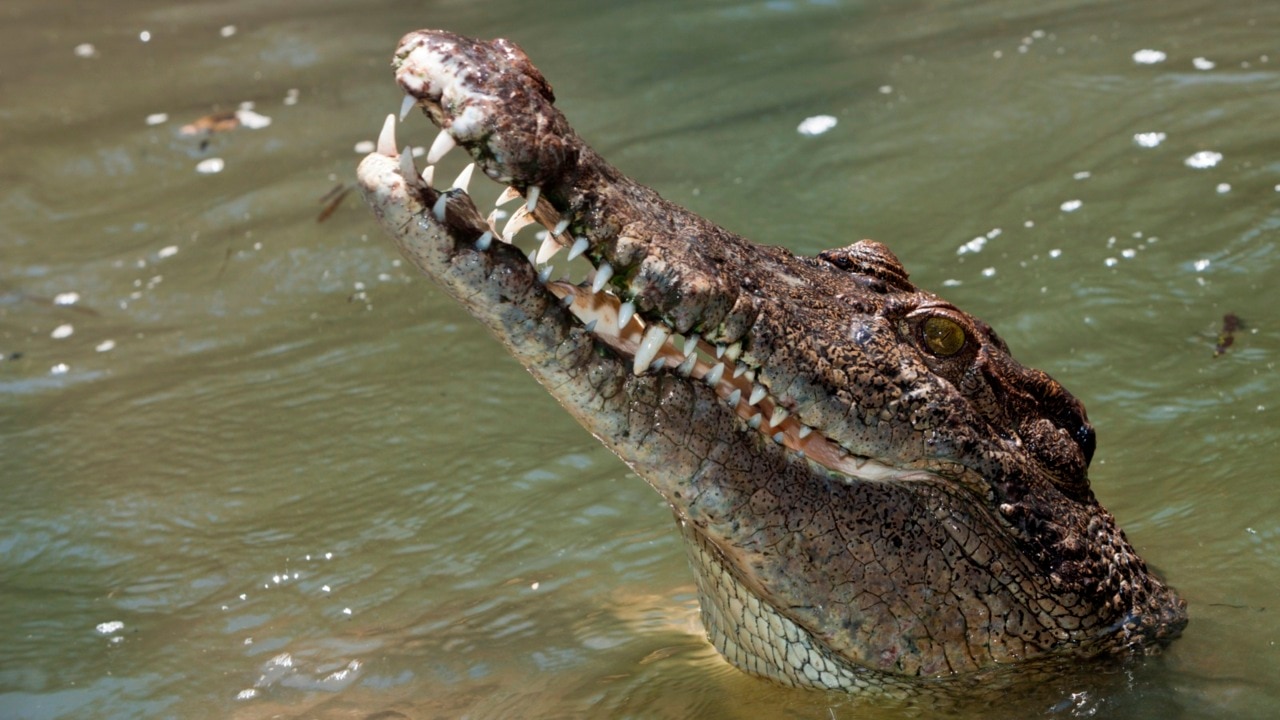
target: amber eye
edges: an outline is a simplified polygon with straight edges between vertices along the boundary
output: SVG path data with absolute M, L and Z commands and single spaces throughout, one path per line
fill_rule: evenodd
M 937 355 L 944 357 L 954 355 L 964 347 L 966 340 L 964 329 L 955 321 L 942 316 L 935 316 L 927 318 L 923 324 L 923 336 L 928 349 Z

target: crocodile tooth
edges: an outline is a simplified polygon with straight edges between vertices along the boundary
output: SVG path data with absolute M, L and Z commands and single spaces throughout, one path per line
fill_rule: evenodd
M 433 206 L 433 213 L 438 222 L 445 222 L 448 195 L 444 194 L 441 194 Z
M 549 234 L 543 241 L 539 249 L 536 260 L 537 264 L 545 263 L 551 259 L 561 250 L 562 246 L 557 242 L 553 236 Z
M 798 432 L 798 436 L 801 440 L 807 437 L 813 432 L 813 428 L 807 425 L 802 424 Z
M 633 302 L 627 301 L 620 305 L 618 313 L 618 323 L 620 328 L 624 327 L 628 324 L 635 313 L 635 306 Z
M 427 163 L 432 165 L 436 164 L 451 150 L 456 146 L 456 142 L 446 129 L 442 129 L 433 142 L 427 154 Z
M 669 334 L 665 327 L 659 323 L 654 323 L 646 331 L 634 357 L 633 366 L 634 375 L 640 375 L 648 370 Z
M 761 401 L 767 394 L 766 389 L 756 383 L 753 387 L 747 403 L 754 406 Z
M 756 412 L 748 421 L 748 426 L 752 429 L 757 429 L 761 426 L 762 420 L 762 414 Z
M 717 358 L 722 358 L 725 352 L 726 348 L 725 344 L 716 344 L 715 350 L 715 354 Z
M 490 246 L 494 234 L 490 231 L 485 231 L 475 242 L 475 247 L 481 251 L 486 251 Z
M 775 443 L 779 444 L 783 444 L 784 434 L 780 431 L 771 436 Z
M 776 427 L 789 416 L 789 412 L 784 408 L 780 406 L 775 406 L 772 417 L 770 418 L 769 423 L 770 428 Z
M 508 186 L 500 195 L 495 202 L 495 207 L 499 207 L 521 196 L 520 193 L 514 187 Z
M 557 223 L 551 233 L 554 236 L 559 236 L 565 232 L 569 225 L 569 220 L 565 217 Z
M 570 262 L 571 261 L 581 255 L 589 246 L 588 240 L 584 237 L 577 237 L 570 248 L 567 258 Z
M 549 279 L 553 271 L 553 266 L 547 265 L 540 270 L 538 274 L 539 282 L 545 284 Z
M 599 320 L 593 319 L 584 326 L 585 331 L 589 333 L 593 333 Z
M 498 234 L 497 227 L 497 223 L 498 219 L 497 214 L 498 210 L 494 209 L 489 215 L 486 220 L 488 226 L 496 236 Z M 507 239 L 502 238 L 504 242 Z
M 685 377 L 689 377 L 690 376 L 697 361 L 697 357 L 696 354 L 689 354 L 678 367 L 677 370 L 679 374 Z
M 503 239 L 508 242 L 511 242 L 515 235 L 523 228 L 535 222 L 534 218 L 525 208 L 521 207 L 510 217 L 502 233 Z
M 654 360 L 649 370 L 656 372 L 665 366 L 666 362 L 666 356 L 660 356 Z
M 684 342 L 682 350 L 683 354 L 688 357 L 695 357 L 698 340 L 698 335 L 690 335 Z
M 433 187 L 435 166 L 430 164 L 422 173 L 422 182 L 427 187 Z
M 408 183 L 414 186 L 419 186 L 421 182 L 420 177 L 414 164 L 411 147 L 407 145 L 400 155 L 400 170 L 401 174 Z
M 540 195 L 540 187 L 536 185 L 532 185 L 527 188 L 526 195 L 526 199 L 525 208 L 532 213 L 537 206 L 538 199 Z
M 570 289 L 565 296 L 561 301 L 562 305 L 566 307 L 570 307 L 574 303 L 575 299 L 575 293 Z
M 399 114 L 399 119 L 402 123 L 405 120 L 412 109 L 416 105 L 417 99 L 407 93 L 403 99 Z
M 736 379 L 740 377 L 747 372 L 748 369 L 746 365 L 741 363 L 737 363 L 734 370 L 733 374 L 733 378 Z
M 606 261 L 602 261 L 596 272 L 592 285 L 592 291 L 598 293 L 603 289 L 613 274 L 613 267 Z
M 725 357 L 730 360 L 736 362 L 740 356 L 742 351 L 742 347 L 741 342 L 734 342 L 727 347 L 725 353 Z
M 475 167 L 475 163 L 470 163 L 462 170 L 454 181 L 452 187 L 463 192 L 468 192 L 470 182 Z
M 732 393 L 728 396 L 727 401 L 731 407 L 736 407 L 740 402 L 742 393 L 740 388 L 735 388 Z
M 380 132 L 376 146 L 376 150 L 378 153 L 388 157 L 395 157 L 397 153 L 396 139 L 395 134 L 396 117 L 393 113 L 392 115 L 388 115 Z
M 713 387 L 719 384 L 725 369 L 725 365 L 722 363 L 717 363 L 703 378 L 707 384 Z

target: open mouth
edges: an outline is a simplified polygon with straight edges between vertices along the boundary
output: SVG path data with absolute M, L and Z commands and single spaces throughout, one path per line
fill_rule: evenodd
M 505 271 L 529 273 L 555 300 L 554 305 L 595 341 L 597 349 L 621 360 L 634 375 L 669 373 L 707 385 L 742 424 L 799 456 L 847 477 L 871 481 L 905 481 L 933 477 L 933 472 L 900 469 L 850 452 L 793 414 L 758 378 L 759 370 L 744 357 L 743 342 L 717 343 L 692 330 L 681 334 L 664 320 L 639 310 L 625 275 L 618 273 L 599 247 L 593 248 L 585 226 L 575 227 L 536 186 L 502 185 L 492 210 L 483 215 L 470 193 L 477 163 L 468 164 L 451 183 L 441 183 L 435 174 L 439 163 L 461 144 L 448 128 L 441 129 L 429 147 L 399 146 L 396 136 L 397 116 L 388 114 L 373 154 L 365 160 L 360 173 L 368 194 L 379 188 L 411 213 L 403 220 L 452 238 L 455 255 L 487 254 Z M 438 117 L 441 111 L 420 98 L 406 95 L 398 120 L 406 119 L 415 106 L 424 106 L 429 117 Z M 388 200 L 370 199 L 376 210 Z M 419 158 L 425 159 L 425 167 L 419 171 Z

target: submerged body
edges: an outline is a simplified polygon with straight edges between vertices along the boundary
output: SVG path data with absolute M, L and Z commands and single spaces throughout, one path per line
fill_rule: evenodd
M 810 258 L 750 242 L 658 197 L 608 164 L 579 138 L 555 106 L 551 87 L 518 48 L 506 41 L 481 42 L 438 31 L 419 31 L 403 38 L 393 64 L 409 106 L 419 106 L 442 131 L 426 157 L 429 163 L 460 145 L 484 172 L 524 201 L 502 231 L 473 204 L 464 179 L 438 189 L 394 141 L 394 118 L 358 173 L 367 201 L 404 254 L 484 323 L 572 415 L 664 496 L 676 515 L 696 574 L 708 636 L 729 661 L 748 672 L 792 685 L 897 692 L 988 684 L 1084 657 L 1149 651 L 1176 636 L 1186 622 L 1185 603 L 1150 572 L 1090 490 L 1087 470 L 1095 439 L 1081 404 L 1047 374 L 1019 365 L 990 327 L 909 281 L 906 271 L 886 246 L 866 240 Z M 553 279 L 538 266 L 560 253 L 589 260 L 592 274 L 581 283 Z M 505 239 L 532 221 L 549 230 L 533 260 Z

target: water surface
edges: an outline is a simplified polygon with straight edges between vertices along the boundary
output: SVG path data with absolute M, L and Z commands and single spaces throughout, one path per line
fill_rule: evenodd
M 352 180 L 357 151 L 399 102 L 386 61 L 403 32 L 428 25 L 519 42 L 549 78 L 575 128 L 624 171 L 745 236 L 809 253 L 869 236 L 889 243 L 918 281 L 996 326 L 1023 362 L 1049 370 L 1085 401 L 1101 438 L 1092 483 L 1142 553 L 1190 600 L 1192 624 L 1165 655 L 1107 677 L 1072 679 L 1033 699 L 972 711 L 975 716 L 1270 717 L 1280 697 L 1275 598 L 1280 588 L 1280 495 L 1275 490 L 1280 380 L 1275 373 L 1280 174 L 1273 118 L 1280 117 L 1280 8 L 1267 3 L 921 2 L 607 2 L 265 3 L 121 2 L 91 5 L 13 0 L 0 30 L 0 432 L 0 602 L 8 634 L 0 663 L 0 717 L 108 717 L 889 717 L 913 711 L 870 708 L 840 696 L 781 689 L 730 670 L 701 637 L 692 580 L 664 503 L 577 425 L 471 320 L 401 263 L 353 194 L 320 223 L 325 193 Z M 185 123 L 248 102 L 270 125 L 201 137 L 183 135 Z M 1222 357 L 1213 354 L 1225 313 L 1245 321 Z M 796 132 L 801 121 L 825 114 L 838 123 L 815 137 Z M 426 144 L 432 135 L 423 122 L 405 124 L 405 140 Z

